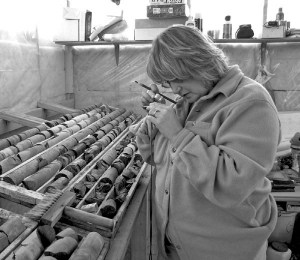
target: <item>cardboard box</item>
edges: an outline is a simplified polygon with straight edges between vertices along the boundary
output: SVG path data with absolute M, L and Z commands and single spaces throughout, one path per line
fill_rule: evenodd
M 300 212 L 300 203 L 299 201 L 295 201 L 289 202 L 289 200 L 286 204 L 286 211 L 293 212 Z
M 181 4 L 186 3 L 186 0 L 149 0 L 149 4 L 151 5 L 166 4 Z
M 55 41 L 79 41 L 80 39 L 80 20 L 72 20 L 62 19 L 62 20 L 59 27 L 58 26 L 57 31 L 53 39 Z
M 144 28 L 166 28 L 175 24 L 181 24 L 185 25 L 185 22 L 189 19 L 186 17 L 174 17 L 176 18 L 162 19 L 135 19 L 135 29 Z
M 147 6 L 147 17 L 151 19 L 160 18 L 165 18 L 184 17 L 188 17 L 188 6 L 185 4 L 178 4 L 174 5 L 170 4 L 165 4 L 167 5 L 151 5 Z
M 265 27 L 265 26 L 263 27 L 262 38 L 285 38 L 286 36 L 286 28 L 285 26 L 271 27 Z
M 135 29 L 134 32 L 134 39 L 137 40 L 152 40 L 156 38 L 161 32 L 165 30 L 165 28 L 141 28 L 139 29 Z
M 80 18 L 81 13 L 79 9 L 75 8 L 65 7 L 63 7 L 63 16 L 62 18 L 70 20 L 79 20 Z
M 85 32 L 86 20 L 85 22 L 86 18 L 86 12 L 84 11 L 80 11 L 79 29 L 79 41 L 85 41 Z
M 90 34 L 86 37 L 88 26 L 90 26 L 89 30 L 91 30 L 91 12 L 87 11 L 82 11 L 78 9 L 74 8 L 64 7 L 63 10 L 63 14 L 61 22 L 58 27 L 56 35 L 54 37 L 54 41 L 85 41 L 86 39 Z M 90 25 L 88 25 L 88 21 L 86 21 L 86 15 L 89 14 L 90 16 Z

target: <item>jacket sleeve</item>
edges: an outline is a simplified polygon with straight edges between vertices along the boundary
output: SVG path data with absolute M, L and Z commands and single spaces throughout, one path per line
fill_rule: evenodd
M 226 115 L 226 119 L 220 124 L 213 137 L 214 141 L 214 145 L 209 145 L 202 140 L 200 136 L 186 128 L 181 131 L 176 138 L 172 146 L 174 165 L 190 181 L 191 185 L 213 203 L 221 207 L 228 208 L 238 205 L 242 202 L 262 183 L 272 167 L 280 138 L 280 124 L 276 110 L 267 101 L 249 101 L 235 107 Z
M 153 146 L 152 142 L 148 143 L 144 142 L 144 141 L 141 137 L 137 136 L 136 137 L 138 149 L 144 161 L 148 163 L 149 164 L 154 165 L 151 154 L 153 153 Z

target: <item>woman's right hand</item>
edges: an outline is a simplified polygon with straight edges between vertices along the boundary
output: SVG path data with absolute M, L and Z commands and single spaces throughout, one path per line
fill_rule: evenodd
M 150 86 L 151 90 L 147 90 L 146 92 L 142 92 L 141 102 L 143 107 L 146 106 L 148 107 L 150 103 L 155 102 L 163 103 L 164 104 L 166 103 L 163 97 L 158 94 L 159 92 L 159 90 L 156 84 L 152 83 Z

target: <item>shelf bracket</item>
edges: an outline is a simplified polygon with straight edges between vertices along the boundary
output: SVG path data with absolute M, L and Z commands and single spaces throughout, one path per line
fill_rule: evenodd
M 118 67 L 119 63 L 119 44 L 117 43 L 113 43 L 115 48 L 115 56 L 116 64 Z

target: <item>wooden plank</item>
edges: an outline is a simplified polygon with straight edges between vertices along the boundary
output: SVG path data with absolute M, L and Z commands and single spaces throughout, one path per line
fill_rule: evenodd
M 20 200 L 14 198 L 5 194 L 0 194 L 0 208 L 1 208 L 12 211 L 18 214 L 22 215 L 30 210 L 34 205 Z
M 71 205 L 74 201 L 76 197 L 75 193 L 67 191 L 68 192 L 63 193 L 63 194 L 55 203 L 43 216 L 41 219 L 41 222 L 45 225 L 49 225 L 53 226 L 58 222 L 62 215 L 65 207 Z
M 122 204 L 114 218 L 117 222 L 113 235 L 114 236 L 119 227 L 122 223 L 123 218 L 127 210 L 129 204 L 134 196 L 135 192 L 138 187 L 139 183 L 140 185 L 140 180 L 144 174 L 145 170 L 146 171 L 148 164 L 146 163 L 144 163 L 140 170 L 138 175 L 136 176 L 135 181 L 131 187 L 127 195 L 125 200 Z M 114 192 L 114 189 L 113 190 Z M 101 205 L 100 206 L 101 208 Z
M 39 202 L 44 198 L 44 194 L 43 194 L 25 189 L 25 188 L 13 185 L 3 181 L 0 181 L 0 194 L 7 195 L 8 199 L 10 197 L 16 199 L 20 201 L 22 201 L 31 205 L 35 205 Z
M 63 217 L 63 221 L 75 226 L 83 227 L 90 230 L 90 231 L 94 231 L 98 232 L 102 235 L 108 237 L 113 237 L 122 223 L 123 217 L 126 213 L 129 204 L 132 200 L 137 189 L 140 184 L 140 180 L 144 177 L 145 171 L 147 167 L 147 163 L 144 163 L 137 176 L 135 181 L 131 187 L 127 195 L 125 200 L 122 204 L 120 208 L 118 209 L 118 213 L 111 219 L 101 216 L 99 211 L 95 214 L 82 211 L 78 208 L 65 207 Z M 114 187 L 108 193 L 105 200 L 109 198 L 114 192 Z M 93 225 L 90 227 L 88 226 L 88 222 Z M 99 208 L 102 206 L 100 204 Z
M 148 167 L 140 180 L 140 185 L 136 191 L 126 212 L 123 218 L 122 223 L 119 228 L 115 236 L 111 241 L 109 250 L 106 256 L 105 260 L 123 260 L 126 253 L 136 220 L 138 215 L 146 193 L 150 180 L 150 171 Z
M 17 134 L 28 129 L 28 126 L 23 126 L 17 123 L 13 122 L 9 122 L 5 120 L 1 119 L 0 120 L 0 139 L 5 138 L 15 134 Z M 42 108 L 37 108 L 30 110 L 24 114 L 48 120 L 51 120 L 56 119 L 61 116 L 62 116 L 62 113 L 58 113 L 55 111 L 50 110 L 46 110 Z M 71 98 L 59 102 L 59 105 L 70 108 L 74 108 L 74 106 L 75 102 L 73 98 Z
M 38 101 L 37 104 L 38 107 L 45 109 L 47 109 L 55 111 L 59 113 L 65 114 L 79 112 L 81 111 L 79 110 L 67 107 L 66 106 L 54 103 L 45 101 Z
M 0 120 L 0 138 L 6 138 L 15 134 L 17 134 L 28 129 L 28 127 L 27 126 L 23 126 L 14 122 L 9 122 L 5 120 L 1 119 Z M 63 115 L 60 113 L 55 112 L 57 111 L 46 110 L 42 108 L 37 108 L 30 110 L 24 114 L 36 117 L 51 121 L 51 120 L 56 119 Z M 69 99 L 61 102 L 58 104 L 69 107 L 74 107 L 74 99 Z
M 46 120 L 28 115 L 23 113 L 19 113 L 13 112 L 9 110 L 1 110 L 0 113 L 0 118 L 5 120 L 14 122 L 24 126 L 33 127 L 34 127 L 43 123 L 44 123 L 48 121 Z

